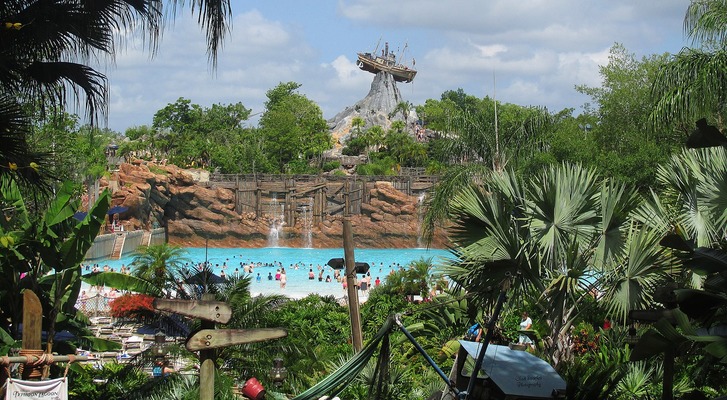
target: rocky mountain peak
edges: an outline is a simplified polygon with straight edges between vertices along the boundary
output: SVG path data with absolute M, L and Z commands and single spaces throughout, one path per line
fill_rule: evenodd
M 385 131 L 390 128 L 393 121 L 404 121 L 407 125 L 407 129 L 413 131 L 413 127 L 409 126 L 412 122 L 417 120 L 416 112 L 412 109 L 406 117 L 402 111 L 394 112 L 399 104 L 404 101 L 393 77 L 389 72 L 378 72 L 372 82 L 370 90 L 366 97 L 351 106 L 346 108 L 328 121 L 329 128 L 333 137 L 337 142 L 336 149 L 340 150 L 348 139 L 352 127 L 351 123 L 354 117 L 360 117 L 365 121 L 364 130 L 374 126 L 381 126 Z

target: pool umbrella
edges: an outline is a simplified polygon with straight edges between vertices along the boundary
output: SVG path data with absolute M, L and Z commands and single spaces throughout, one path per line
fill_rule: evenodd
M 345 267 L 345 263 L 343 258 L 332 258 L 327 262 L 327 266 L 328 265 L 334 269 L 342 269 Z
M 226 282 L 226 279 L 219 276 L 208 270 L 203 270 L 185 279 L 185 283 L 190 284 L 202 285 L 211 284 L 221 284 Z
M 107 213 L 109 215 L 120 214 L 126 212 L 128 209 L 128 207 L 120 206 L 114 206 L 110 208 Z
M 332 258 L 326 263 L 334 269 L 345 269 L 345 262 L 343 258 Z M 364 274 L 368 272 L 370 268 L 369 264 L 365 262 L 356 262 L 355 265 L 357 274 Z

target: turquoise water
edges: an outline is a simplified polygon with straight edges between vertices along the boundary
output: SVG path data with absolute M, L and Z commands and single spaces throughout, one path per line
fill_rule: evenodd
M 240 275 L 244 274 L 242 265 L 253 263 L 257 266 L 253 268 L 251 290 L 253 294 L 283 294 L 290 297 L 299 298 L 311 293 L 341 297 L 346 294 L 342 285 L 333 279 L 333 270 L 325 264 L 332 258 L 343 258 L 344 252 L 343 248 L 333 249 L 285 248 L 276 247 L 251 249 L 235 248 L 185 248 L 190 270 L 194 271 L 194 266 L 207 260 L 217 275 L 224 271 L 227 276 L 232 276 L 237 268 Z M 448 251 L 436 249 L 356 249 L 354 255 L 356 262 L 367 262 L 371 267 L 370 272 L 373 283 L 378 276 L 383 283 L 391 271 L 407 265 L 413 261 L 431 258 L 435 266 L 443 264 L 451 255 Z M 130 265 L 134 257 L 130 255 L 118 260 L 106 260 L 97 262 L 100 266 L 107 265 L 118 272 L 122 265 Z M 269 273 L 275 275 L 281 263 L 285 269 L 287 278 L 286 288 L 282 289 L 278 281 L 267 279 Z M 324 271 L 324 281 L 318 282 L 320 268 Z M 309 280 L 308 276 L 311 267 L 315 275 L 315 280 Z M 327 275 L 331 276 L 332 282 L 324 282 Z M 258 283 L 257 279 L 258 272 L 261 278 Z

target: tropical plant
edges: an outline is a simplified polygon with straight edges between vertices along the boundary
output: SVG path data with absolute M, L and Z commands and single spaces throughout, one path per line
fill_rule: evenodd
M 285 328 L 289 334 L 286 338 L 274 342 L 268 351 L 282 357 L 289 372 L 289 376 L 297 379 L 285 383 L 283 387 L 288 392 L 301 392 L 317 383 L 332 372 L 330 364 L 342 354 L 350 355 L 352 351 L 349 313 L 332 297 L 321 297 L 317 295 L 310 295 L 302 299 L 283 303 L 266 319 L 268 326 L 275 326 Z M 269 370 L 270 358 L 265 365 L 261 365 L 263 371 Z M 316 321 L 315 325 L 309 322 Z
M 576 400 L 605 399 L 612 395 L 618 386 L 622 384 L 622 380 L 629 370 L 629 364 L 630 348 L 624 345 L 625 329 L 621 328 L 614 328 L 603 333 L 602 338 L 598 346 L 560 365 L 560 371 L 567 383 L 567 398 Z
M 80 265 L 103 223 L 109 201 L 109 193 L 105 191 L 81 222 L 73 218 L 80 202 L 70 183 L 65 184 L 58 192 L 48 208 L 42 215 L 31 214 L 15 181 L 5 176 L 0 181 L 0 193 L 5 217 L 0 220 L 0 243 L 4 249 L 0 254 L 0 268 L 3 272 L 2 311 L 8 324 L 4 328 L 10 328 L 14 337 L 18 335 L 17 328 L 22 320 L 22 288 L 31 289 L 39 296 L 44 307 L 44 319 L 48 332 L 48 352 L 52 349 L 57 322 L 75 318 L 75 303 L 80 291 Z
M 682 132 L 665 129 L 654 129 L 649 122 L 649 116 L 654 109 L 655 103 L 650 92 L 655 78 L 667 61 L 667 55 L 653 55 L 639 59 L 622 45 L 616 44 L 610 48 L 608 64 L 600 67 L 601 83 L 599 87 L 577 86 L 578 91 L 590 96 L 594 107 L 593 111 L 582 116 L 576 138 L 587 146 L 581 146 L 583 151 L 590 151 L 590 155 L 581 161 L 597 168 L 600 174 L 618 179 L 620 182 L 632 184 L 644 189 L 652 185 L 657 166 L 668 158 L 669 154 L 682 145 Z
M 117 379 L 125 365 L 112 362 L 97 365 L 76 363 L 71 365 L 69 369 L 69 391 L 68 395 L 69 399 L 78 400 L 85 400 L 106 399 L 111 400 L 127 398 L 128 394 L 145 384 L 149 379 L 149 375 L 141 369 L 132 369 L 123 374 L 124 379 Z
M 24 107 L 41 110 L 63 110 L 69 98 L 75 98 L 77 104 L 82 104 L 92 126 L 104 113 L 108 101 L 106 75 L 88 65 L 88 60 L 115 56 L 117 39 L 126 32 L 136 29 L 147 37 L 150 48 L 154 52 L 163 24 L 163 0 L 124 1 L 115 0 L 102 3 L 84 0 L 46 3 L 30 0 L 9 0 L 0 4 L 0 21 L 4 22 L 0 30 L 0 58 L 2 62 L 0 77 L 0 130 L 4 145 L 0 151 L 0 174 L 7 175 L 11 171 L 13 178 L 37 184 L 48 177 L 48 171 L 43 154 L 31 151 L 26 140 L 32 124 L 25 113 Z M 217 51 L 227 31 L 231 15 L 230 0 L 212 1 L 205 0 L 191 4 L 192 10 L 199 13 L 199 22 L 206 30 L 208 42 L 208 56 L 212 65 L 216 64 Z M 172 0 L 168 3 L 175 7 L 183 2 Z
M 132 271 L 132 275 L 151 283 L 154 286 L 163 290 L 165 297 L 170 298 L 173 292 L 183 288 L 182 285 L 183 281 L 186 277 L 185 262 L 189 262 L 184 256 L 185 250 L 179 247 L 164 243 L 159 245 L 145 246 L 138 248 L 138 253 L 134 258 L 131 264 Z
M 128 293 L 114 299 L 109 302 L 109 312 L 112 317 L 119 319 L 133 319 L 137 320 L 146 318 L 154 314 L 155 312 L 153 305 L 154 298 L 150 296 L 142 294 L 136 294 Z
M 604 301 L 615 320 L 625 322 L 629 311 L 650 303 L 652 289 L 664 280 L 669 265 L 658 243 L 659 235 L 631 223 L 631 214 L 638 203 L 635 191 L 609 181 L 600 182 L 594 171 L 573 165 L 550 167 L 537 176 L 521 180 L 512 172 L 493 172 L 477 186 L 471 186 L 453 199 L 451 237 L 458 260 L 444 270 L 447 274 L 486 310 L 493 305 L 500 286 L 509 279 L 514 283 L 511 296 L 526 298 L 529 293 L 538 293 L 537 306 L 549 329 L 543 342 L 546 352 L 554 365 L 570 358 L 569 336 L 571 328 L 595 291 L 605 293 Z
M 650 117 L 654 125 L 661 128 L 671 126 L 675 126 L 684 130 L 694 121 L 706 117 L 712 120 L 723 121 L 727 98 L 722 89 L 727 78 L 724 73 L 724 66 L 727 62 L 727 49 L 724 44 L 727 37 L 727 14 L 724 0 L 692 0 L 686 12 L 684 27 L 685 33 L 692 41 L 694 48 L 685 48 L 671 58 L 667 64 L 660 70 L 652 86 L 653 94 L 658 101 L 654 110 Z

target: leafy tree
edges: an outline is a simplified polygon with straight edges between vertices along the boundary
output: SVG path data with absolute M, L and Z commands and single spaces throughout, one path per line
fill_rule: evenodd
M 318 106 L 303 95 L 296 92 L 300 85 L 294 82 L 282 83 L 267 92 L 266 110 L 262 116 L 259 123 L 263 138 L 263 145 L 264 151 L 274 164 L 278 166 L 278 171 L 284 171 L 285 165 L 294 160 L 309 160 L 319 158 L 323 152 L 332 146 L 331 137 L 328 131 L 327 125 Z
M 136 128 L 127 133 L 137 144 L 128 147 L 128 152 L 132 149 L 144 149 L 144 143 L 150 144 L 151 156 L 168 157 L 171 162 L 184 166 L 197 166 L 218 170 L 223 173 L 239 173 L 259 171 L 269 172 L 272 168 L 263 151 L 263 140 L 260 130 L 247 127 L 243 124 L 249 117 L 251 111 L 239 103 L 226 105 L 215 104 L 208 108 L 193 104 L 188 99 L 180 98 L 175 103 L 169 104 L 155 114 L 152 128 Z
M 622 181 L 632 183 L 644 188 L 649 186 L 653 181 L 657 165 L 667 159 L 668 155 L 681 145 L 681 139 L 678 135 L 666 130 L 654 130 L 647 119 L 654 109 L 655 103 L 652 99 L 650 91 L 657 75 L 666 62 L 666 55 L 655 55 L 637 60 L 634 54 L 630 53 L 620 44 L 616 44 L 610 49 L 609 64 L 599 67 L 603 85 L 596 87 L 577 86 L 577 90 L 591 97 L 596 107 L 594 115 L 597 119 L 595 123 L 591 122 L 592 130 L 588 131 L 584 128 L 584 136 L 596 144 L 588 164 L 596 167 L 603 175 L 615 177 Z
M 378 151 L 383 141 L 384 137 L 384 131 L 382 127 L 378 126 L 373 126 L 367 129 L 363 137 L 367 145 L 366 152 L 368 157 L 370 148 L 374 151 Z
M 407 167 L 419 167 L 424 165 L 427 159 L 427 152 L 425 144 L 416 142 L 408 133 L 391 129 L 386 135 L 384 139 L 384 145 L 386 149 L 386 153 L 395 159 L 399 165 Z
M 410 113 L 413 108 L 413 104 L 407 101 L 400 101 L 395 107 L 389 114 L 389 118 L 393 118 L 396 114 L 400 112 L 404 117 L 404 121 L 405 127 L 408 123 L 408 119 Z
M 346 146 L 342 150 L 342 154 L 351 156 L 360 155 L 366 151 L 367 145 L 365 138 L 362 136 L 354 136 L 349 138 L 347 142 L 346 141 Z
M 132 155 L 136 157 L 148 159 L 149 160 L 161 157 L 160 151 L 162 147 L 160 147 L 158 134 L 153 128 L 147 125 L 133 127 L 127 128 L 124 134 L 128 140 L 121 143 L 117 154 L 124 156 L 128 156 Z M 168 148 L 163 150 L 166 155 Z
M 353 118 L 352 117 L 351 125 L 354 131 L 355 136 L 359 136 L 361 133 L 361 128 L 363 128 L 365 124 L 365 120 L 358 116 Z

